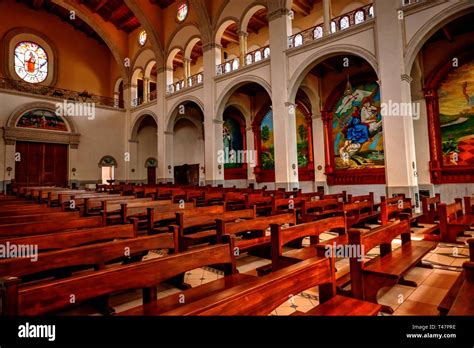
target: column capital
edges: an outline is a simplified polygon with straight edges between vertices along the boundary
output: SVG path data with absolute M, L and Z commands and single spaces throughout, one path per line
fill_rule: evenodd
M 157 74 L 165 72 L 173 71 L 173 69 L 171 68 L 165 67 L 161 67 L 157 69 Z
M 215 43 L 211 42 L 213 43 L 209 43 L 203 46 L 203 52 L 205 52 L 214 49 L 222 49 L 223 47 L 222 45 Z
M 239 37 L 243 37 L 247 38 L 249 34 L 250 33 L 243 31 L 239 30 L 238 32 L 237 30 L 237 34 Z
M 164 133 L 165 135 L 169 135 L 173 136 L 174 134 L 174 132 L 166 131 Z
M 290 14 L 290 10 L 286 8 L 279 8 L 268 13 L 267 18 L 267 19 L 269 22 L 282 17 L 291 15 Z
M 143 81 L 146 82 L 150 81 L 150 77 L 145 77 L 144 76 Z
M 213 124 L 224 124 L 224 121 L 223 120 L 213 119 Z

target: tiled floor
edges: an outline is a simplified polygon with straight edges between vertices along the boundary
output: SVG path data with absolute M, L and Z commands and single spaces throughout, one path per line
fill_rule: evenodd
M 409 271 L 405 278 L 417 282 L 418 288 L 398 284 L 390 288 L 382 289 L 379 293 L 378 303 L 392 307 L 394 311 L 393 315 L 439 315 L 437 307 L 461 271 L 463 262 L 467 261 L 469 252 L 466 245 L 449 245 L 440 243 L 437 248 L 428 254 L 423 261 L 432 265 L 433 269 L 416 267 Z M 318 305 L 318 288 L 307 289 L 302 293 L 292 297 L 271 313 L 271 315 L 282 316 L 289 315 L 296 311 L 306 312 Z M 191 286 L 195 287 L 217 279 L 223 276 L 222 272 L 206 267 L 187 272 L 185 276 L 185 282 Z M 237 267 L 240 273 L 244 273 L 257 276 L 256 268 L 272 263 L 272 261 L 255 256 L 243 254 L 237 259 Z M 114 296 L 111 300 L 112 305 L 118 313 L 141 304 L 141 295 L 140 290 Z M 347 258 L 336 261 L 337 278 L 349 272 L 349 263 Z M 180 291 L 170 285 L 163 285 L 159 287 L 158 298 L 162 298 Z M 415 229 L 411 239 L 422 239 L 423 229 Z M 367 258 L 377 257 L 379 251 L 377 247 L 367 253 Z M 333 239 L 337 234 L 326 233 L 321 236 L 321 240 Z M 162 257 L 162 253 L 151 252 L 148 257 Z M 400 240 L 393 240 L 393 248 L 400 247 Z M 474 235 L 474 230 L 468 233 Z M 303 244 L 308 244 L 305 240 Z

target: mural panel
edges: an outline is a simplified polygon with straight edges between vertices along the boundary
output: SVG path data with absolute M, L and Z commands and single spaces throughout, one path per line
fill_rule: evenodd
M 260 127 L 261 133 L 261 152 L 260 157 L 261 169 L 266 170 L 272 170 L 275 168 L 274 151 L 274 134 L 272 114 L 272 110 L 269 110 L 262 120 Z
M 16 127 L 29 128 L 41 129 L 45 130 L 62 131 L 67 132 L 68 130 L 67 126 L 65 122 L 62 118 L 58 116 L 54 113 L 48 110 L 36 109 L 38 110 L 32 110 L 27 112 L 20 117 L 17 123 Z
M 243 163 L 233 163 L 238 162 L 235 157 L 237 156 L 238 151 L 244 151 L 243 136 L 240 123 L 235 119 L 231 117 L 224 117 L 223 133 L 224 151 L 228 163 L 225 163 L 224 168 L 226 169 L 237 168 L 241 168 L 243 165 Z
M 309 131 L 305 117 L 301 110 L 298 108 L 296 108 L 296 122 L 297 144 L 298 168 L 306 168 L 308 165 L 310 160 L 308 136 Z
M 332 138 L 334 142 L 334 161 L 336 170 L 352 170 L 365 169 L 384 168 L 384 156 L 382 122 L 382 118 L 380 112 L 380 97 L 379 86 L 375 83 L 364 84 L 354 87 L 348 82 L 346 89 L 343 95 L 337 103 L 333 111 L 332 128 Z
M 440 129 L 443 158 L 443 165 L 446 166 L 474 165 L 474 60 L 451 71 L 442 82 L 438 91 L 439 103 L 439 113 Z

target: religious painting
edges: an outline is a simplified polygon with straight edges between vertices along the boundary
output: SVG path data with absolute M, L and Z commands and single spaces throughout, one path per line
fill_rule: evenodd
M 16 74 L 23 80 L 29 83 L 41 83 L 47 78 L 48 70 L 48 57 L 46 51 L 36 43 L 27 41 L 24 41 L 17 44 L 14 51 L 14 65 Z
M 236 119 L 232 117 L 224 117 L 223 133 L 224 153 L 226 160 L 224 167 L 225 169 L 238 168 L 242 168 L 243 164 L 242 161 L 239 161 L 238 155 L 244 149 L 243 136 L 240 123 Z
M 379 86 L 375 83 L 362 84 L 353 88 L 348 80 L 345 92 L 335 106 L 332 122 L 332 137 L 334 144 L 334 161 L 336 170 L 351 170 L 384 168 L 384 153 L 383 142 L 382 119 L 380 111 L 380 97 Z
M 308 166 L 310 160 L 308 134 L 309 130 L 307 124 L 306 119 L 304 115 L 300 109 L 296 107 L 296 129 L 297 137 L 296 135 L 297 144 L 298 168 L 304 168 Z
M 260 138 L 261 144 L 261 150 L 260 157 L 261 169 L 266 170 L 272 170 L 275 168 L 274 143 L 274 134 L 272 114 L 272 110 L 269 110 L 262 120 L 260 127 L 261 134 Z
M 449 73 L 441 84 L 438 91 L 439 109 L 439 117 L 441 140 L 441 144 L 443 156 L 442 161 L 444 166 L 474 165 L 474 59 L 468 63 L 454 69 Z
M 48 110 L 36 109 L 27 112 L 20 117 L 15 127 L 28 128 L 32 128 L 45 130 L 60 131 L 67 132 L 68 130 L 67 126 L 64 120 L 51 111 Z

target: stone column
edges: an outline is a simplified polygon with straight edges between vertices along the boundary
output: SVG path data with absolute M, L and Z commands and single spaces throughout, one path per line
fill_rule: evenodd
M 143 80 L 143 103 L 145 103 L 149 101 L 150 85 L 150 79 L 149 77 L 145 77 Z
M 156 94 L 157 92 L 156 114 L 158 115 L 157 134 L 157 160 L 158 162 L 156 171 L 157 178 L 157 182 L 164 181 L 174 176 L 169 176 L 168 170 L 167 168 L 169 163 L 167 137 L 166 133 L 168 125 L 166 123 L 168 119 L 166 111 L 166 98 L 167 68 L 159 68 L 157 72 L 157 87 Z M 171 145 L 171 151 L 172 149 L 172 143 Z
M 323 6 L 324 26 L 324 34 L 325 36 L 331 33 L 331 0 L 323 0 Z
M 379 79 L 381 83 L 381 100 L 382 106 L 386 106 L 386 112 L 382 114 L 384 135 L 385 163 L 387 187 L 387 194 L 404 193 L 413 199 L 418 203 L 419 196 L 418 191 L 418 183 L 416 171 L 416 160 L 413 124 L 413 118 L 410 112 L 403 112 L 406 108 L 401 106 L 411 106 L 411 93 L 410 88 L 411 78 L 404 69 L 404 65 L 399 62 L 404 62 L 403 21 L 399 19 L 398 10 L 401 3 L 397 0 L 375 0 L 374 5 L 376 22 L 375 29 L 375 38 L 378 49 Z M 403 113 L 397 114 L 391 106 L 396 105 Z
M 274 8 L 268 15 L 270 38 L 270 46 L 272 50 L 271 68 L 272 84 L 272 102 L 274 135 L 274 139 L 277 139 L 274 144 L 275 154 L 275 186 L 278 188 L 284 188 L 288 190 L 298 186 L 298 167 L 296 141 L 296 131 L 295 108 L 294 104 L 288 104 L 288 61 L 285 53 L 288 43 L 288 38 L 291 34 L 292 29 L 291 20 L 288 9 L 284 8 Z
M 240 63 L 240 67 L 241 67 L 245 66 L 246 62 L 245 56 L 246 56 L 248 49 L 247 41 L 248 37 L 248 33 L 243 31 L 240 31 L 237 33 L 239 37 L 239 50 L 240 58 L 239 56 Z

